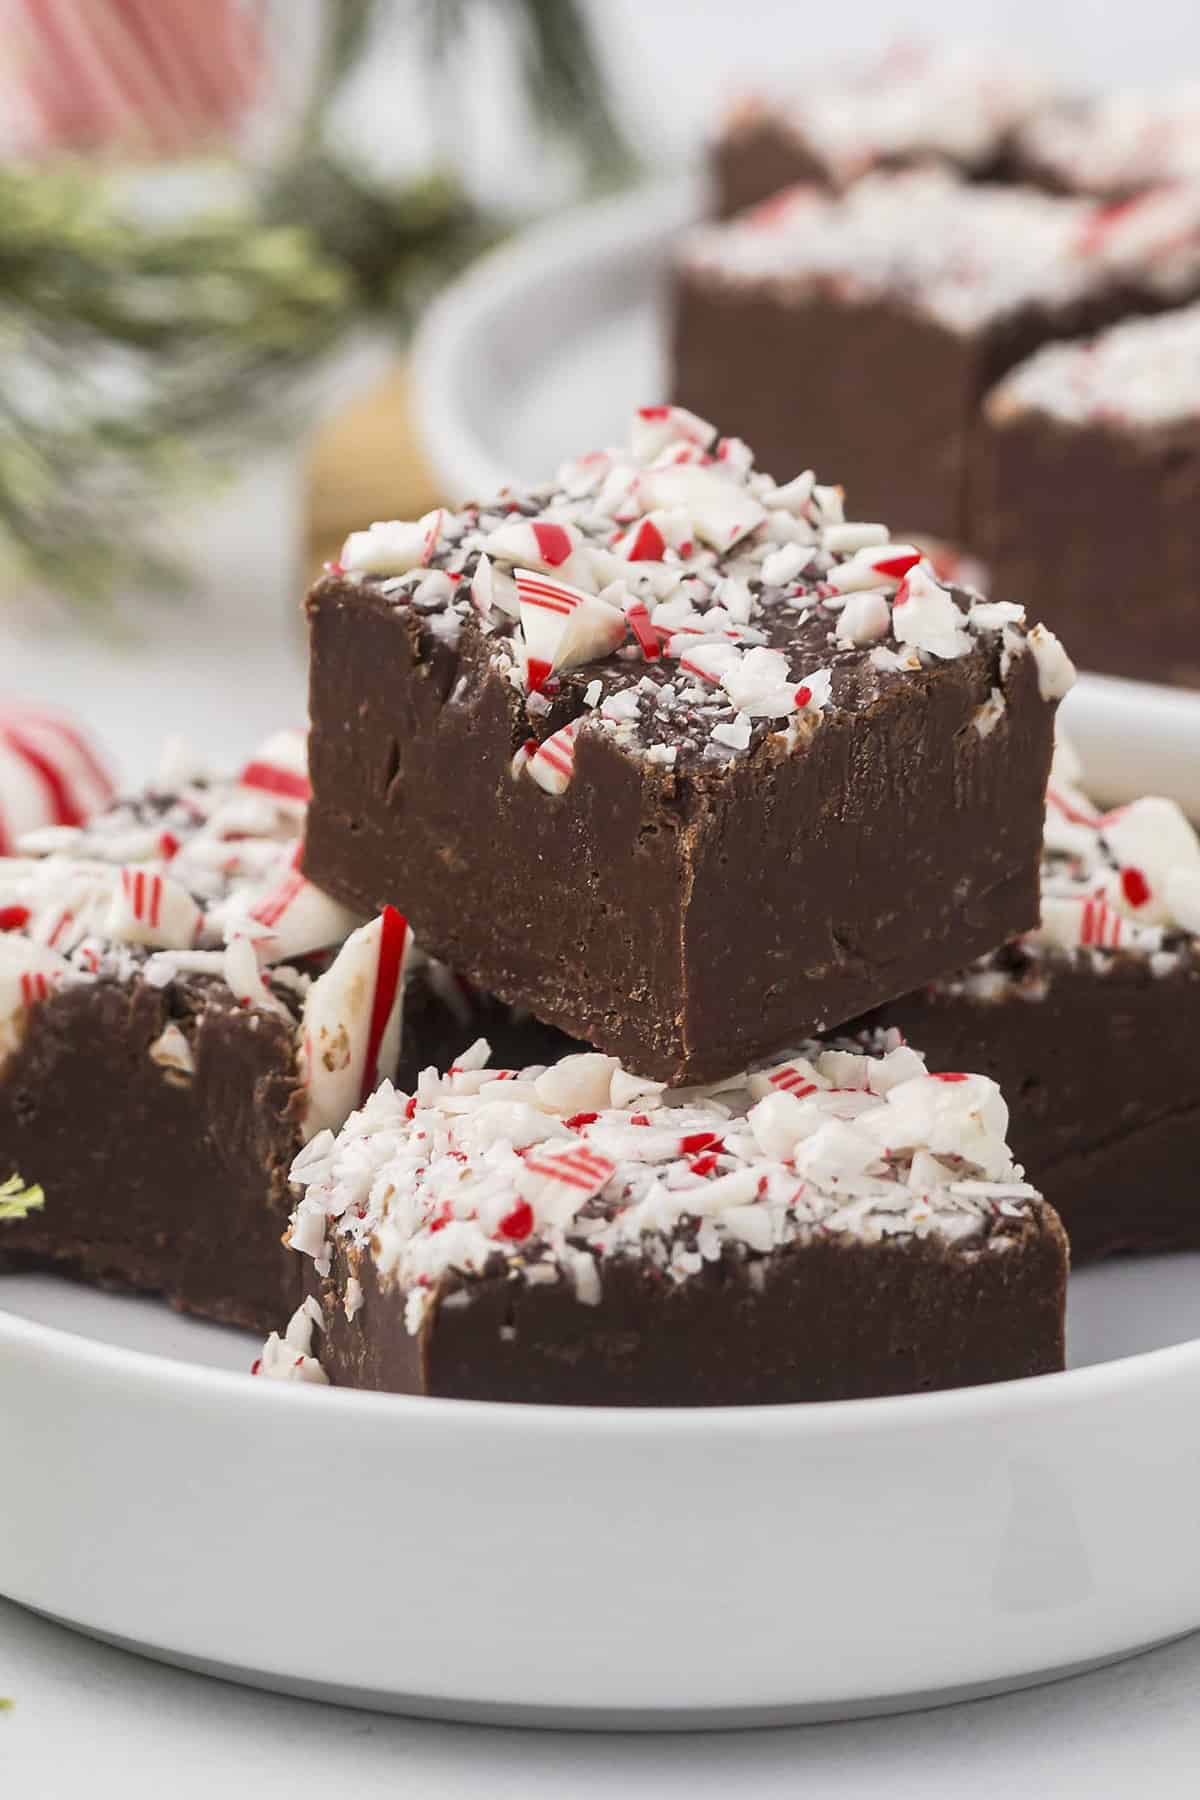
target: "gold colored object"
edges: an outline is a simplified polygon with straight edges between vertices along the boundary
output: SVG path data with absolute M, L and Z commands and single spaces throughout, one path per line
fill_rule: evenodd
M 440 495 L 422 456 L 410 418 L 406 369 L 399 364 L 367 393 L 357 396 L 343 411 L 326 422 L 315 435 L 309 455 L 305 509 L 306 563 L 310 577 L 315 577 L 324 562 L 335 559 L 348 533 L 379 519 L 416 518 L 438 503 Z

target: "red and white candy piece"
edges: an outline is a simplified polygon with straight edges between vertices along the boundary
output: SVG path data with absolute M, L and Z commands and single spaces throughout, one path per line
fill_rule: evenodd
M 285 730 L 273 734 L 262 744 L 240 773 L 238 783 L 241 788 L 267 797 L 283 811 L 302 815 L 311 796 L 307 765 L 307 744 L 305 734 L 294 730 Z
M 672 445 L 683 442 L 707 451 L 717 436 L 715 426 L 683 407 L 668 405 L 654 405 L 637 408 L 630 431 L 631 454 L 640 461 L 648 461 Z
M 119 942 L 144 945 L 162 950 L 182 950 L 194 947 L 203 925 L 203 912 L 187 889 L 171 878 L 149 868 L 134 865 L 120 868 L 103 928 L 105 935 Z
M 576 526 L 547 520 L 531 519 L 514 519 L 505 522 L 490 532 L 484 541 L 484 551 L 494 559 L 549 573 L 569 563 L 582 542 L 581 533 Z
M 827 581 L 840 594 L 882 588 L 900 581 L 922 561 L 922 553 L 914 545 L 901 543 L 872 544 L 829 571 Z
M 63 957 L 48 947 L 16 934 L 1 934 L 0 939 L 0 1066 L 19 1047 L 29 1010 L 48 998 L 69 971 L 69 966 Z
M 263 929 L 263 936 L 256 940 L 259 953 L 267 962 L 288 960 L 327 948 L 340 942 L 362 921 L 360 916 L 342 905 L 306 879 L 299 866 L 303 846 L 298 846 L 291 860 L 291 866 L 279 882 L 249 908 L 248 918 Z
M 629 527 L 617 540 L 613 547 L 614 553 L 627 561 L 662 561 L 670 548 L 685 554 L 690 545 L 690 524 L 686 515 L 678 510 L 659 509 L 644 516 Z
M 1089 947 L 1113 949 L 1124 947 L 1157 948 L 1162 938 L 1158 930 L 1138 926 L 1106 904 L 1105 900 L 1096 896 L 1069 896 L 1043 895 L 1040 926 L 1028 936 L 1030 942 L 1066 949 Z
M 509 575 L 495 566 L 486 554 L 480 554 L 470 585 L 470 598 L 473 606 L 486 622 L 497 610 L 509 617 L 519 617 L 519 596 L 515 583 Z
M 551 674 L 611 654 L 626 638 L 625 614 L 596 596 L 521 567 L 515 573 L 525 654 L 525 681 L 530 692 L 539 692 Z
M 548 1144 L 536 1145 L 524 1157 L 525 1175 L 522 1185 L 534 1207 L 538 1221 L 552 1224 L 569 1221 L 584 1202 L 600 1192 L 615 1171 L 615 1163 L 585 1142 L 580 1142 L 565 1150 L 555 1150 Z
M 679 653 L 679 666 L 682 671 L 713 686 L 720 685 L 728 675 L 740 667 L 742 654 L 735 646 L 727 643 L 694 643 L 685 634 L 678 643 L 675 638 L 669 640 L 668 649 L 671 654 Z
M 307 1089 L 305 1135 L 310 1137 L 324 1128 L 339 1129 L 351 1112 L 362 1105 L 382 1079 L 394 1074 L 400 1050 L 405 966 L 412 945 L 407 920 L 395 909 L 387 906 L 381 915 L 352 933 L 328 970 L 310 987 L 304 1003 L 303 1026 Z
M 573 780 L 575 768 L 575 741 L 580 721 L 573 721 L 554 733 L 533 750 L 529 750 L 524 766 L 525 771 L 546 793 L 561 795 Z
M 786 656 L 781 651 L 755 646 L 726 667 L 720 677 L 721 684 L 738 711 L 750 717 L 786 717 L 798 709 L 797 684 L 790 674 Z
M 659 660 L 662 654 L 661 640 L 654 627 L 646 604 L 641 599 L 631 599 L 624 608 L 628 624 L 647 662 Z
M 1168 898 L 1168 879 L 1174 874 L 1189 871 L 1200 877 L 1200 839 L 1176 803 L 1159 796 L 1147 796 L 1103 818 L 1100 826 L 1106 848 L 1118 867 L 1106 896 L 1110 904 L 1126 915 L 1144 924 L 1167 925 L 1173 920 Z
M 84 734 L 69 719 L 53 710 L 22 706 L 0 706 L 0 855 L 13 855 L 22 836 L 47 827 L 77 827 L 112 801 L 114 789 L 106 768 Z

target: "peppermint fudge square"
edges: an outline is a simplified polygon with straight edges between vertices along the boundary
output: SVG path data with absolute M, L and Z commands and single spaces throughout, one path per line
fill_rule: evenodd
M 878 55 L 804 74 L 804 80 L 741 96 L 723 119 L 710 153 L 716 210 L 727 218 L 797 183 L 814 183 L 842 190 L 871 171 L 938 161 L 975 179 L 1007 173 L 1015 138 L 1045 98 L 1045 83 L 1037 74 L 982 47 L 900 42 Z
M 987 398 L 975 435 L 971 475 L 972 544 L 990 568 L 992 592 L 1018 594 L 1068 640 L 1080 665 L 1112 675 L 1200 687 L 1200 304 L 1155 317 L 1121 324 L 1089 341 L 1048 346 L 1011 372 Z
M 281 732 L 233 779 L 211 780 L 178 760 L 146 794 L 115 804 L 85 827 L 44 829 L 21 840 L 20 854 L 0 859 L 0 1188 L 0 1256 L 9 1267 L 55 1267 L 96 1281 L 160 1292 L 188 1311 L 261 1329 L 299 1299 L 294 1260 L 279 1242 L 290 1210 L 287 1169 L 307 1136 L 343 1121 L 382 1076 L 396 1074 L 408 927 L 395 912 L 366 923 L 307 882 L 295 867 L 307 795 L 304 738 Z
M 1200 1012 L 1200 841 L 1174 802 L 1151 796 L 1105 814 L 1080 787 L 1078 767 L 1066 746 L 1060 746 L 1048 794 L 1041 925 L 1034 932 L 877 1015 L 919 1041 L 933 1066 L 976 1067 L 999 1082 L 1012 1109 L 1013 1153 L 1035 1170 L 1064 1220 L 1075 1262 L 1116 1252 L 1200 1248 L 1200 1193 L 1195 1172 L 1200 1129 L 1200 1072 L 1194 1048 Z
M 1119 211 L 1088 199 L 987 184 L 968 184 L 936 169 L 870 175 L 840 197 L 810 186 L 793 189 L 724 225 L 705 225 L 685 234 L 675 253 L 673 398 L 753 441 L 766 466 L 784 469 L 810 457 L 821 469 L 843 470 L 864 516 L 973 546 L 966 506 L 969 439 L 982 397 L 1008 369 L 1048 341 L 1084 335 L 1130 313 L 1155 312 L 1200 294 L 1200 187 L 1156 190 Z
M 292 1170 L 301 1192 L 289 1239 L 313 1272 L 313 1288 L 283 1336 L 269 1339 L 259 1369 L 268 1376 L 462 1398 L 584 1405 L 723 1405 L 852 1398 L 929 1390 L 1042 1373 L 1062 1367 L 1066 1244 L 1055 1213 L 1023 1179 L 1005 1144 L 1006 1107 L 994 1082 L 966 1073 L 930 1074 L 894 1032 L 841 1049 L 810 1044 L 780 1064 L 710 1089 L 677 1096 L 592 1052 L 521 1070 L 489 1069 L 483 1042 L 443 1077 L 426 1070 L 411 1096 L 384 1086 L 339 1134 L 313 1139 Z
M 1042 813 L 1056 703 L 1073 679 L 1070 663 L 1051 633 L 1024 625 L 1022 608 L 950 589 L 882 524 L 846 519 L 842 491 L 804 472 L 781 484 L 756 469 L 750 448 L 676 407 L 639 412 L 628 446 L 580 457 L 543 488 L 357 532 L 310 596 L 312 798 L 303 864 L 311 880 L 359 913 L 400 904 L 425 948 L 488 992 L 647 1074 L 676 1084 L 720 1078 L 911 988 L 1035 925 Z

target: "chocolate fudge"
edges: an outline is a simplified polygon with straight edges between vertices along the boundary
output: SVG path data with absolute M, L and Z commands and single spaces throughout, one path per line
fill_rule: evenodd
M 1076 1262 L 1118 1252 L 1200 1248 L 1200 1201 L 1195 1154 L 1200 1139 L 1200 1076 L 1195 1047 L 1200 1008 L 1200 850 L 1195 832 L 1172 802 L 1152 797 L 1103 815 L 1077 786 L 1077 772 L 1059 756 L 1048 796 L 1042 923 L 1037 931 L 880 1014 L 921 1044 L 932 1066 L 976 1067 L 998 1081 L 1012 1109 L 1010 1137 L 1016 1157 L 1034 1168 L 1062 1217 Z
M 1016 128 L 1012 151 L 1013 169 L 1024 178 L 1057 192 L 1084 194 L 1119 201 L 1161 184 L 1200 182 L 1200 84 L 1194 81 L 1148 89 L 1117 89 L 1094 96 L 1067 98 L 1031 110 Z
M 1087 342 L 1046 347 L 1010 374 L 988 397 L 976 431 L 972 463 L 973 543 L 990 568 L 993 592 L 1017 594 L 1065 638 L 1082 666 L 1115 675 L 1200 686 L 1200 305 L 1155 318 L 1124 323 Z
M 86 827 L 49 829 L 24 838 L 19 855 L 0 860 L 0 1180 L 37 1184 L 45 1207 L 0 1220 L 0 1257 L 7 1267 L 53 1267 L 103 1284 L 161 1292 L 182 1309 L 261 1330 L 299 1299 L 295 1262 L 279 1242 L 289 1213 L 288 1167 L 308 1135 L 342 1121 L 381 1076 L 396 1074 L 407 927 L 395 913 L 366 923 L 311 886 L 295 867 L 307 793 L 302 736 L 281 733 L 233 780 L 212 781 L 179 764 L 147 793 L 113 806 Z
M 674 398 L 753 441 L 767 467 L 792 467 L 802 456 L 853 475 L 856 506 L 901 528 L 971 544 L 967 491 L 968 447 L 982 397 L 1009 369 L 1048 341 L 1084 335 L 1132 312 L 1152 312 L 1193 299 L 1200 289 L 1200 189 L 1156 191 L 1126 209 L 1011 187 L 967 184 L 940 170 L 869 175 L 840 197 L 812 187 L 795 188 L 725 225 L 704 225 L 685 235 L 675 256 Z
M 748 448 L 680 409 L 649 407 L 636 420 L 631 447 L 587 455 L 538 491 L 357 533 L 310 596 L 312 800 L 304 855 L 308 877 L 356 911 L 402 903 L 422 946 L 491 994 L 655 1077 L 678 1083 L 718 1078 L 914 986 L 1036 922 L 1041 819 L 1055 702 L 1071 680 L 1070 664 L 1051 635 L 1024 627 L 1019 607 L 989 605 L 939 584 L 911 545 L 892 543 L 884 526 L 845 522 L 841 492 L 804 474 L 781 486 L 755 470 Z
M 1005 1144 L 1006 1106 L 992 1081 L 957 1071 L 932 1076 L 895 1033 L 839 1050 L 811 1043 L 779 1064 L 708 1090 L 674 1096 L 595 1052 L 521 1070 L 490 1069 L 482 1042 L 443 1078 L 428 1070 L 411 1096 L 383 1087 L 337 1138 L 326 1132 L 299 1157 L 292 1176 L 303 1192 L 289 1236 L 312 1270 L 312 1289 L 283 1336 L 269 1339 L 259 1368 L 265 1375 L 447 1397 L 578 1405 L 723 1405 L 847 1399 L 1003 1380 L 1061 1368 L 1067 1247 L 1054 1210 L 1024 1181 Z
M 710 152 L 717 213 L 726 218 L 796 183 L 811 182 L 842 190 L 871 170 L 940 161 L 974 178 L 999 175 L 1007 169 L 1014 135 L 1042 99 L 1045 84 L 1031 72 L 978 47 L 901 43 L 850 66 L 826 68 L 789 91 L 743 95 L 726 116 Z

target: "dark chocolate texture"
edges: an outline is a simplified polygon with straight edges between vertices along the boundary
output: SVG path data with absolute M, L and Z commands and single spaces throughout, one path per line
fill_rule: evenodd
M 1190 956 L 1170 973 L 1156 975 L 1145 955 L 1115 953 L 1030 959 L 1016 946 L 1006 953 L 1014 978 L 989 999 L 946 982 L 887 1007 L 863 1023 L 897 1026 L 925 1052 L 930 1068 L 972 1069 L 998 1081 L 1010 1105 L 1009 1142 L 1063 1219 L 1075 1263 L 1122 1251 L 1144 1252 L 1200 1248 L 1200 1191 L 1195 1168 L 1200 1124 L 1200 1085 L 1195 1052 L 1195 1029 L 1200 1010 L 1200 963 Z
M 334 1384 L 455 1398 L 598 1406 L 718 1406 L 854 1399 L 979 1384 L 1050 1372 L 1062 1368 L 1067 1248 L 1052 1208 L 1040 1204 L 1028 1218 L 996 1222 L 1011 1239 L 1005 1250 L 954 1247 L 935 1239 L 862 1245 L 833 1240 L 795 1243 L 751 1264 L 728 1255 L 676 1286 L 641 1258 L 609 1259 L 597 1305 L 583 1305 L 567 1286 L 531 1286 L 503 1277 L 445 1277 L 415 1337 L 405 1327 L 403 1297 L 380 1286 L 372 1259 L 340 1241 L 329 1281 L 308 1275 L 322 1302 L 325 1330 L 317 1335 L 321 1363 Z M 338 1297 L 351 1274 L 363 1285 L 363 1306 L 349 1323 Z
M 768 617 L 772 642 L 793 651 L 797 670 L 819 660 L 833 667 L 833 699 L 809 740 L 791 752 L 756 719 L 754 748 L 740 760 L 708 761 L 686 723 L 645 710 L 645 729 L 679 745 L 676 767 L 658 766 L 599 731 L 580 730 L 574 780 L 561 796 L 510 776 L 511 757 L 531 731 L 519 693 L 496 665 L 473 615 L 464 618 L 456 648 L 375 583 L 326 577 L 311 594 L 311 799 L 305 872 L 338 899 L 368 912 L 387 900 L 402 904 L 420 943 L 488 991 L 645 1073 L 677 1082 L 718 1078 L 912 987 L 1037 922 L 1037 860 L 1053 710 L 1041 700 L 1033 655 L 1016 655 L 1002 677 L 1000 637 L 984 633 L 965 656 L 907 673 L 879 672 L 861 650 L 831 650 L 833 617 L 779 608 Z M 581 713 L 585 688 L 599 675 L 609 690 L 647 678 L 669 681 L 679 666 L 608 660 L 566 674 L 539 738 Z M 996 730 L 983 736 L 971 722 L 997 685 L 1008 700 Z

